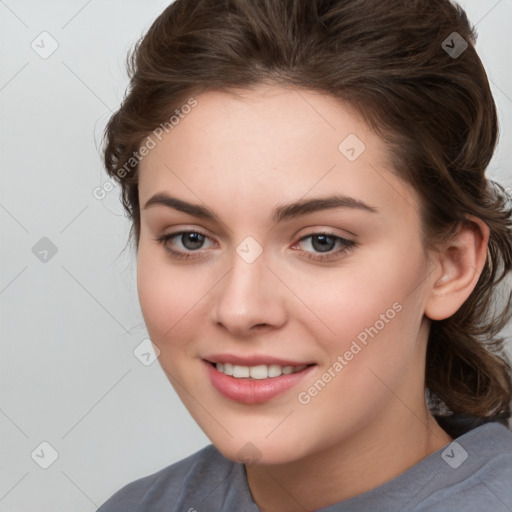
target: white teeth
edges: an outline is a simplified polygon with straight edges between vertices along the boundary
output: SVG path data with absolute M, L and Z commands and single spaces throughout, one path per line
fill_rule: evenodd
M 258 366 L 250 367 L 249 369 L 250 377 L 254 379 L 264 379 L 268 377 L 268 369 L 266 365 L 260 365 Z
M 233 377 L 240 378 L 246 378 L 250 376 L 250 368 L 245 366 L 234 365 L 233 370 Z
M 276 377 L 282 375 L 281 366 L 272 364 L 268 366 L 268 377 Z
M 283 375 L 287 375 L 298 372 L 304 369 L 308 365 L 301 365 L 296 367 L 292 366 L 282 366 L 273 364 L 269 365 L 260 365 L 249 367 L 247 366 L 233 365 L 229 363 L 216 363 L 216 369 L 224 374 L 238 378 L 242 378 L 263 379 L 277 377 Z

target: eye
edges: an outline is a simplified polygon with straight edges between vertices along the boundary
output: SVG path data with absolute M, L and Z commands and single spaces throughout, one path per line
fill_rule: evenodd
M 314 233 L 301 238 L 295 245 L 304 245 L 306 249 L 299 250 L 303 255 L 304 258 L 318 261 L 323 261 L 335 259 L 352 250 L 356 247 L 356 243 L 352 241 L 331 233 Z M 203 249 L 206 241 L 211 239 L 205 234 L 199 231 L 194 231 L 190 230 L 162 235 L 156 238 L 157 242 L 163 245 L 166 250 L 175 258 L 180 259 L 192 259 L 201 257 L 201 253 L 200 249 Z
M 307 249 L 299 251 L 303 253 L 305 258 L 320 261 L 325 261 L 329 259 L 334 259 L 352 250 L 356 247 L 356 243 L 352 241 L 331 233 L 315 233 L 302 237 L 296 245 L 300 245 L 302 243 Z M 337 247 L 337 250 L 332 250 Z M 316 253 L 310 250 L 317 251 Z
M 200 254 L 193 254 L 198 252 L 198 250 L 203 248 L 204 242 L 210 238 L 206 235 L 198 231 L 181 231 L 179 232 L 162 235 L 156 238 L 157 242 L 163 245 L 166 250 L 174 257 L 181 259 L 188 259 L 200 256 Z M 178 246 L 178 250 L 172 248 L 173 245 Z

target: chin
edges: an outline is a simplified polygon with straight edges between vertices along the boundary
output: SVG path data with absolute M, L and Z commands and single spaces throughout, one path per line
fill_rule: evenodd
M 265 465 L 275 465 L 291 463 L 296 461 L 306 455 L 297 450 L 297 445 L 293 446 L 291 442 L 289 445 L 283 443 L 281 439 L 258 441 L 252 440 L 248 437 L 240 437 L 235 440 L 226 441 L 218 443 L 213 441 L 212 442 L 222 455 L 228 459 L 234 462 L 260 466 Z

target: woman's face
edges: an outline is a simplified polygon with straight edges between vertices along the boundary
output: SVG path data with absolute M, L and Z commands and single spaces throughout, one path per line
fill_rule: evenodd
M 264 463 L 285 463 L 345 444 L 349 437 L 372 433 L 392 417 L 416 422 L 424 407 L 424 358 L 428 327 L 424 307 L 431 279 L 421 241 L 418 200 L 414 191 L 390 171 L 385 145 L 351 109 L 330 97 L 312 92 L 267 86 L 243 91 L 243 98 L 220 92 L 208 92 L 196 97 L 197 102 L 170 132 L 141 160 L 139 185 L 141 228 L 138 255 L 138 293 L 149 336 L 160 351 L 159 362 L 184 404 L 212 442 L 229 458 Z

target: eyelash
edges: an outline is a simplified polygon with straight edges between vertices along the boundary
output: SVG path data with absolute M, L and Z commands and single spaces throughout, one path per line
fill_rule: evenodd
M 311 256 L 312 253 L 307 251 L 298 251 L 304 254 L 304 258 L 322 262 L 332 259 L 333 255 L 340 255 L 349 253 L 357 247 L 356 242 L 344 238 L 327 232 L 314 232 L 299 239 L 297 243 L 312 237 L 321 235 L 326 236 L 340 242 L 343 246 L 342 248 L 336 251 L 325 253 L 316 253 L 318 256 Z M 196 230 L 191 230 L 187 231 L 181 231 L 159 236 L 156 239 L 173 258 L 185 260 L 195 259 L 201 257 L 200 250 L 188 252 L 177 251 L 167 246 L 166 243 L 170 240 L 184 234 L 199 234 L 206 238 L 210 238 L 206 234 Z

